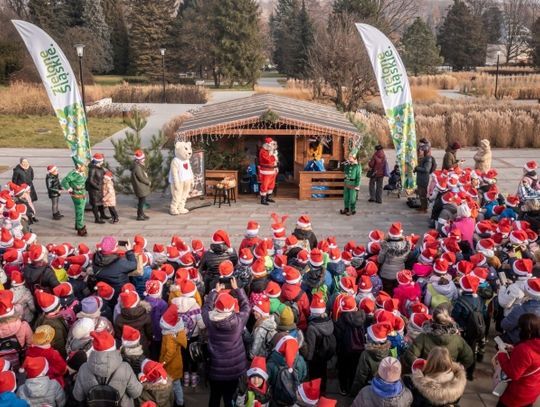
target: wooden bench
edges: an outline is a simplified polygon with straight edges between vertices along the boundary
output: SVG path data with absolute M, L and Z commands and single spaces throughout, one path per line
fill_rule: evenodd
M 344 181 L 345 177 L 343 171 L 329 171 L 325 172 L 307 171 L 299 171 L 300 182 L 299 183 L 299 200 L 339 199 L 343 198 Z M 315 189 L 312 187 L 327 187 L 323 190 Z M 322 196 L 320 197 L 313 197 L 314 193 Z
M 226 170 L 206 170 L 205 174 L 206 196 L 214 196 L 215 185 L 222 181 L 226 177 L 234 178 L 236 185 L 234 189 L 234 196 L 237 197 L 238 195 L 238 171 Z

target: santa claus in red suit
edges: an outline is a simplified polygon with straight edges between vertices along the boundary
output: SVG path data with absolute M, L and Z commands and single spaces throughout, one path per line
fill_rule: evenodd
M 260 185 L 261 204 L 267 205 L 271 202 L 275 202 L 272 198 L 272 194 L 275 187 L 276 178 L 278 173 L 278 159 L 277 144 L 271 137 L 266 137 L 263 145 L 259 152 L 259 161 L 258 166 Z

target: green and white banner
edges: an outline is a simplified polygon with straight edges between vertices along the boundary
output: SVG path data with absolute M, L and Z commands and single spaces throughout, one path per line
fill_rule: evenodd
M 75 164 L 87 164 L 91 157 L 88 128 L 82 100 L 78 88 L 76 79 L 68 60 L 58 45 L 48 34 L 38 27 L 28 22 L 17 20 L 11 20 L 21 36 L 37 68 L 57 117 L 63 130 L 65 139 L 71 151 L 71 156 Z
M 417 163 L 416 136 L 414 114 L 410 87 L 405 67 L 395 47 L 384 34 L 374 27 L 367 24 L 355 24 L 363 40 L 372 64 L 389 124 L 391 135 L 396 151 L 397 160 L 399 165 L 404 189 L 412 189 L 416 187 L 416 178 L 414 174 L 414 169 Z

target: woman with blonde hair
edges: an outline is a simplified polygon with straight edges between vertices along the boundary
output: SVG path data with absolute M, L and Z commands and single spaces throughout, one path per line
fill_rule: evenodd
M 464 392 L 467 383 L 465 369 L 461 364 L 453 362 L 449 350 L 443 347 L 437 346 L 430 351 L 424 366 L 414 369 L 411 375 L 407 376 L 403 379 L 405 386 L 409 388 L 413 395 L 413 400 L 412 407 L 424 407 L 435 406 L 440 407 L 457 405 Z

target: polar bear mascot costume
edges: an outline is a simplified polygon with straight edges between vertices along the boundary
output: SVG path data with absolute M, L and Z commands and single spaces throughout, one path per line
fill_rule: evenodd
M 190 192 L 194 186 L 194 176 L 190 162 L 190 159 L 192 155 L 192 149 L 191 142 L 178 141 L 175 145 L 175 158 L 172 160 L 169 173 L 169 183 L 170 185 L 172 198 L 170 208 L 170 215 L 188 214 L 189 210 L 185 208 L 186 201 Z

